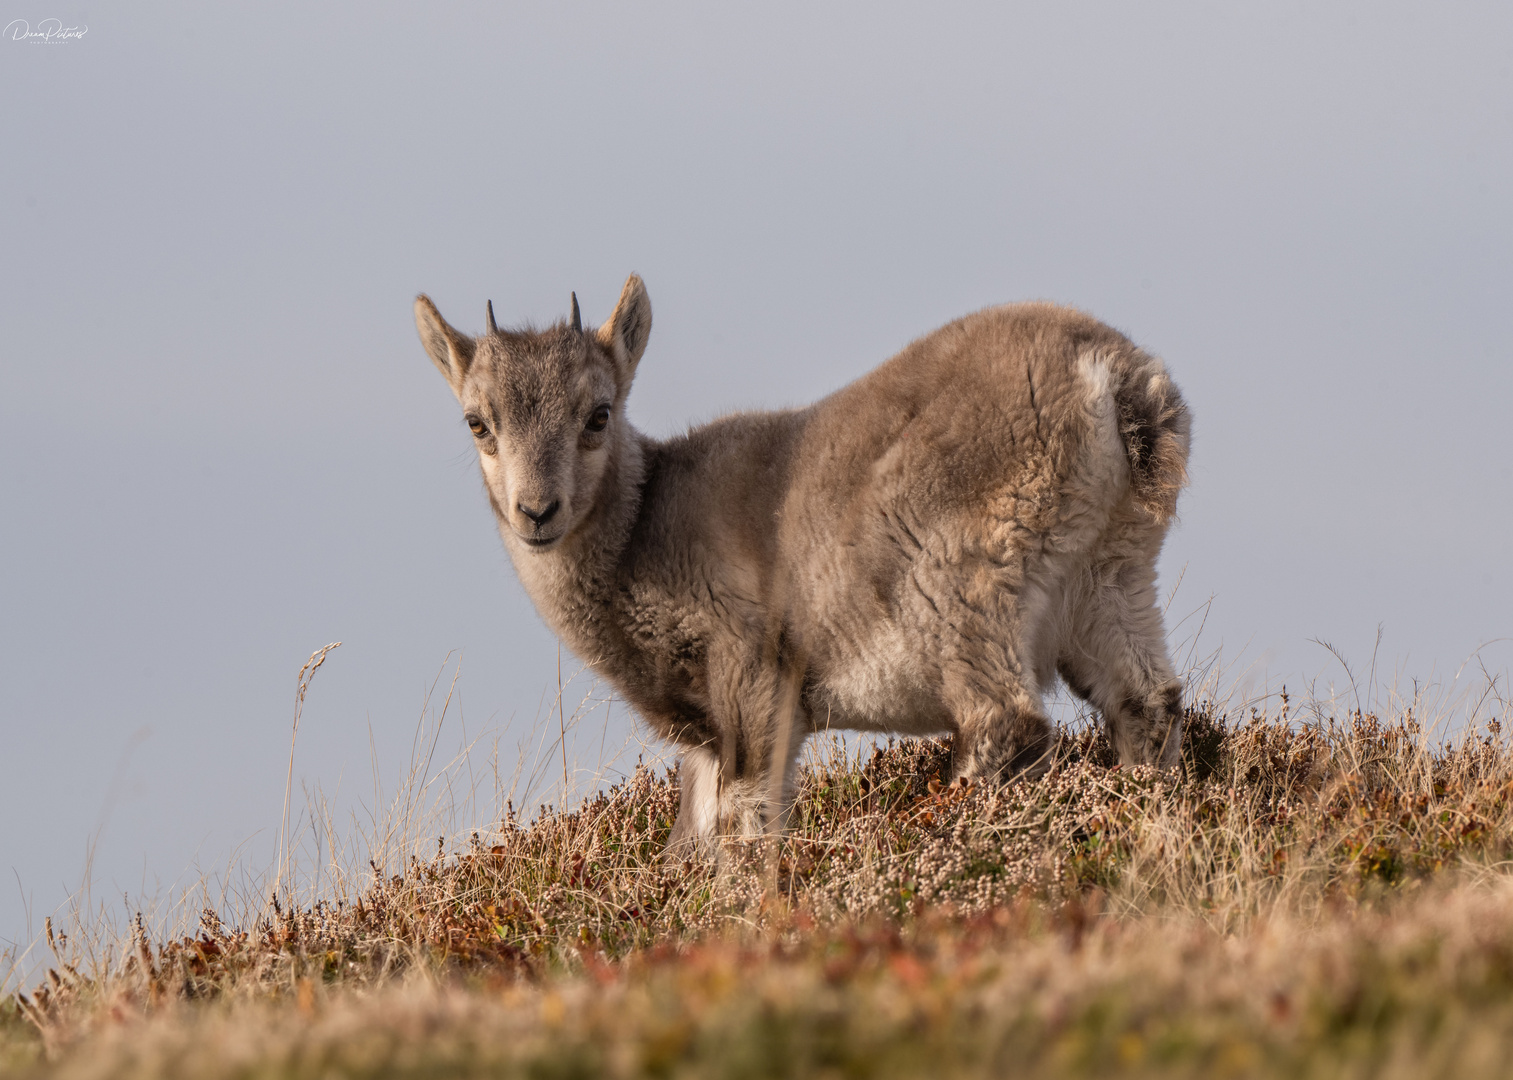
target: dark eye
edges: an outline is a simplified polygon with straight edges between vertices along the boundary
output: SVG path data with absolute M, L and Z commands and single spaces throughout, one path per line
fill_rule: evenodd
M 487 427 L 479 416 L 471 414 L 465 417 L 467 423 L 473 435 L 477 438 L 485 438 L 489 433 Z
M 601 405 L 594 410 L 587 421 L 585 427 L 588 432 L 602 432 L 608 425 L 611 411 L 609 406 Z

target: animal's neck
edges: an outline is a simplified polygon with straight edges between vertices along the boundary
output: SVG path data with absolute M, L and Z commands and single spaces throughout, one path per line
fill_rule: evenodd
M 602 475 L 595 505 L 578 528 L 555 549 L 544 554 L 515 550 L 514 560 L 519 577 L 544 620 L 581 658 L 594 666 L 612 665 L 624 648 L 624 637 L 613 615 L 623 557 L 641 512 L 648 440 L 634 429 L 628 430 Z

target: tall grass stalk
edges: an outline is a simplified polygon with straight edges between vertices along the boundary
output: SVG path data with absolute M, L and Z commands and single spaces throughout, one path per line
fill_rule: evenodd
M 328 654 L 334 649 L 340 647 L 341 642 L 332 642 L 312 654 L 300 670 L 297 679 L 297 689 L 291 735 L 288 767 L 281 820 L 276 876 L 274 886 L 276 894 L 284 889 L 289 849 L 289 815 L 295 747 L 306 694 L 310 684 L 319 668 L 323 665 Z

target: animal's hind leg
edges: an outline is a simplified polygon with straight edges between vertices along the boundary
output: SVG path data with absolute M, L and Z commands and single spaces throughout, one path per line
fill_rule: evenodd
M 1070 633 L 1057 669 L 1071 691 L 1093 704 L 1101 712 L 1108 736 L 1122 764 L 1174 765 L 1179 761 L 1182 733 L 1181 681 L 1176 678 L 1166 648 L 1163 621 L 1155 602 L 1153 559 L 1110 561 L 1095 565 L 1076 600 Z
M 1049 606 L 1044 590 L 1027 582 L 1023 559 L 1018 551 L 996 558 L 940 564 L 927 573 L 917 566 L 912 576 L 917 592 L 926 602 L 917 613 L 922 627 L 935 640 L 939 658 L 940 697 L 955 735 L 953 779 L 1002 783 L 1020 774 L 1037 775 L 1049 768 L 1053 740 L 1036 675 L 1036 643 L 1041 638 Z
M 944 697 L 956 725 L 956 748 L 953 779 L 1004 782 L 1018 774 L 1039 775 L 1049 766 L 1053 735 L 1030 671 L 1015 662 L 1013 655 L 995 656 L 991 648 L 983 648 L 974 656 L 960 658 L 945 668 Z
M 1052 734 L 1049 722 L 1038 705 L 1012 705 L 1006 707 L 984 699 L 975 705 L 957 709 L 957 731 L 958 749 L 954 766 L 954 779 L 1004 782 L 1020 774 L 1037 777 L 1049 767 L 1052 744 Z

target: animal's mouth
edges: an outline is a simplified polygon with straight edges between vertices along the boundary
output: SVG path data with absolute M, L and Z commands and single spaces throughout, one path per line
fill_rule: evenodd
M 524 535 L 517 533 L 517 536 L 528 546 L 535 549 L 540 550 L 547 548 L 558 542 L 561 538 L 560 536 L 540 537 Z

